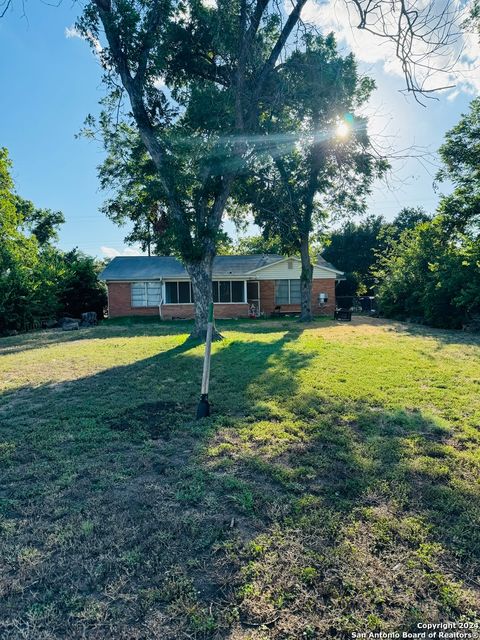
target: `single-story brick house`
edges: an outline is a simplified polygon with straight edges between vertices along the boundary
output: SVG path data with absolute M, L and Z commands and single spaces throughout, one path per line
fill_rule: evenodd
M 282 311 L 300 311 L 300 280 L 301 264 L 299 258 L 276 255 L 229 255 L 215 257 L 213 268 L 213 295 L 215 306 L 215 316 L 226 318 L 247 317 L 252 304 L 260 314 L 270 315 L 278 305 Z M 192 290 L 188 274 L 181 262 L 173 257 L 115 257 L 100 274 L 100 278 L 106 282 L 108 289 L 108 317 L 158 315 L 165 319 L 194 317 L 194 308 Z M 315 315 L 333 314 L 335 307 L 335 284 L 344 274 L 320 257 L 314 265 L 312 300 L 312 310 Z

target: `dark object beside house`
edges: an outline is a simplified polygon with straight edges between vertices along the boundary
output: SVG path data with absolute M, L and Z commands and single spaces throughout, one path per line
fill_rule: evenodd
M 84 327 L 88 327 L 95 326 L 98 324 L 97 315 L 97 313 L 92 311 L 93 312 L 86 312 L 81 314 L 81 322 L 80 326 Z
M 352 296 L 336 296 L 336 310 L 340 309 L 349 310 L 353 311 L 356 306 L 360 310 L 360 306 L 356 297 Z
M 76 318 L 67 317 L 63 317 L 58 320 L 57 327 L 62 328 L 60 329 L 67 330 L 78 329 L 80 325 L 81 321 L 80 319 Z M 69 327 L 67 328 L 64 327 Z
M 353 312 L 349 309 L 341 308 L 343 309 L 337 309 L 335 310 L 334 319 L 336 320 L 340 320 L 351 321 L 352 313 Z
M 369 313 L 376 312 L 376 308 L 375 297 L 373 296 L 362 296 L 358 298 L 359 302 L 360 306 L 361 305 L 362 312 L 367 312 Z
M 352 312 L 355 306 L 355 298 L 352 296 L 338 296 L 337 299 L 337 305 L 334 314 L 334 319 L 337 320 L 351 321 Z
M 63 323 L 62 328 L 63 331 L 69 331 L 78 330 L 79 328 L 79 323 L 76 321 L 71 321 L 73 322 Z
M 293 310 L 282 310 L 281 305 L 277 305 L 274 310 L 271 314 L 271 317 L 280 317 L 293 316 L 297 316 L 299 315 L 299 311 Z

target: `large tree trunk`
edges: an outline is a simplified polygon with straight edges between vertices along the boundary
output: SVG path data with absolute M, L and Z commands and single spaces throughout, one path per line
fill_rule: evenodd
M 213 255 L 209 254 L 198 261 L 186 263 L 186 268 L 189 274 L 191 280 L 195 305 L 195 327 L 189 338 L 205 341 L 206 337 L 208 320 L 209 308 L 210 303 L 213 302 L 212 285 L 212 279 Z M 223 338 L 214 328 L 213 339 L 216 340 Z
M 313 320 L 311 298 L 312 300 L 312 290 L 313 266 L 310 259 L 309 248 L 309 239 L 308 234 L 301 238 L 301 245 L 300 249 L 301 257 L 301 277 L 300 281 L 301 285 L 301 310 L 300 321 L 305 322 Z

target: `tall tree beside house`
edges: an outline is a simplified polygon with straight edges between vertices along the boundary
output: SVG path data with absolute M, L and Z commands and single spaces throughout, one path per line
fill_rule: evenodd
M 102 25 L 106 38 L 106 47 L 99 55 L 106 71 L 106 82 L 111 92 L 105 106 L 122 99 L 118 87 L 118 76 L 131 104 L 131 117 L 126 116 L 127 126 L 133 127 L 153 166 L 159 204 L 165 207 L 171 244 L 184 262 L 192 282 L 196 309 L 195 336 L 204 336 L 212 297 L 211 273 L 223 215 L 235 180 L 253 146 L 247 137 L 256 132 L 264 110 L 263 103 L 270 94 L 270 86 L 275 69 L 296 26 L 306 0 L 296 0 L 286 19 L 283 8 L 272 0 L 219 2 L 214 6 L 205 6 L 201 1 L 183 2 L 132 0 L 120 4 L 102 0 L 91 0 L 77 26 L 96 48 Z M 101 120 L 102 129 L 116 136 L 116 126 L 112 126 L 112 112 L 105 108 Z M 168 88 L 168 92 L 160 86 L 160 79 Z M 132 140 L 130 151 L 134 150 L 136 142 Z M 111 136 L 107 141 L 107 149 L 112 141 Z
M 349 296 L 371 294 L 376 280 L 370 270 L 376 261 L 376 252 L 380 252 L 388 245 L 384 235 L 387 225 L 383 217 L 371 215 L 359 222 L 348 221 L 341 227 L 329 233 L 326 239 L 326 245 L 322 253 L 323 257 L 328 261 L 336 265 L 345 275 L 345 280 L 340 282 L 337 288 L 337 295 L 344 295 Z
M 100 318 L 106 303 L 106 294 L 104 284 L 98 282 L 97 274 L 100 266 L 96 260 L 80 254 L 76 251 L 65 253 L 54 246 L 58 227 L 63 220 L 63 213 L 39 208 L 16 194 L 11 176 L 11 163 L 6 149 L 0 148 L 0 334 L 12 331 L 21 331 L 40 326 L 42 322 L 64 313 L 97 310 Z
M 358 222 L 350 220 L 339 228 L 330 232 L 326 237 L 326 245 L 322 253 L 324 258 L 335 265 L 345 273 L 345 280 L 340 282 L 337 288 L 337 295 L 373 295 L 377 280 L 372 270 L 376 264 L 378 256 L 382 256 L 390 245 L 398 240 L 401 234 L 408 229 L 413 229 L 421 223 L 429 221 L 431 217 L 420 207 L 405 207 L 397 215 L 392 222 L 387 222 L 383 216 L 370 215 Z
M 442 197 L 439 210 L 449 228 L 463 231 L 473 228 L 478 230 L 480 223 L 480 104 L 480 98 L 476 98 L 471 102 L 469 112 L 463 115 L 460 120 L 446 135 L 444 144 L 439 149 L 440 158 L 443 165 L 437 175 L 437 181 L 453 183 L 454 188 L 451 193 Z
M 218 234 L 235 179 L 256 147 L 252 137 L 258 134 L 276 77 L 284 64 L 286 47 L 294 50 L 298 44 L 295 32 L 306 0 L 294 0 L 288 7 L 273 0 L 219 0 L 207 3 L 200 0 L 127 0 L 120 3 L 113 0 L 90 0 L 77 27 L 91 43 L 105 70 L 105 80 L 110 92 L 109 107 L 102 115 L 104 121 L 117 122 L 121 109 L 123 91 L 128 95 L 132 112 L 127 118 L 136 131 L 154 166 L 161 193 L 161 202 L 166 208 L 176 250 L 183 260 L 191 278 L 196 302 L 196 335 L 205 335 L 209 304 L 212 300 L 211 275 Z M 359 25 L 394 43 L 405 72 L 408 89 L 418 95 L 423 90 L 415 75 L 419 43 L 423 69 L 429 53 L 434 53 L 452 37 L 451 30 L 441 28 L 452 20 L 452 13 L 440 13 L 437 17 L 438 30 L 426 30 L 436 12 L 414 9 L 404 2 L 398 5 L 382 0 L 374 4 L 360 0 L 353 4 L 360 17 Z M 302 32 L 314 32 L 307 24 L 302 23 Z
M 364 212 L 365 199 L 375 178 L 380 177 L 389 165 L 386 161 L 376 157 L 370 148 L 365 120 L 355 116 L 355 111 L 367 101 L 374 87 L 373 81 L 359 76 L 353 54 L 343 57 L 338 54 L 334 36 L 305 38 L 305 49 L 292 53 L 277 74 L 275 91 L 268 114 L 262 122 L 262 129 L 266 139 L 279 140 L 267 148 L 268 159 L 254 160 L 254 169 L 239 189 L 240 197 L 253 203 L 255 222 L 262 227 L 267 237 L 280 238 L 285 252 L 299 254 L 301 258 L 301 321 L 308 321 L 313 317 L 311 304 L 313 267 L 311 252 L 311 238 L 325 223 L 328 213 L 338 216 Z

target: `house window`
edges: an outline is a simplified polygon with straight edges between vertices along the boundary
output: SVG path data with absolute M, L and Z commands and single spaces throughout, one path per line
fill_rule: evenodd
M 131 301 L 132 307 L 158 307 L 161 302 L 161 288 L 162 286 L 160 282 L 136 282 L 131 284 Z
M 232 302 L 237 303 L 241 303 L 245 302 L 245 287 L 243 281 L 231 281 L 231 290 Z
M 229 281 L 220 281 L 219 284 L 219 301 L 222 303 L 227 303 L 231 302 L 231 282 Z
M 165 282 L 165 300 L 166 304 L 188 304 L 193 303 L 193 294 L 192 287 L 190 282 L 175 281 L 173 282 Z
M 191 284 L 188 282 L 178 282 L 178 303 L 191 303 L 193 299 L 191 288 Z
M 245 286 L 244 281 L 214 281 L 212 284 L 213 301 L 216 303 L 245 303 Z
M 275 283 L 275 305 L 290 304 L 300 304 L 301 300 L 300 279 L 290 280 L 277 280 Z

